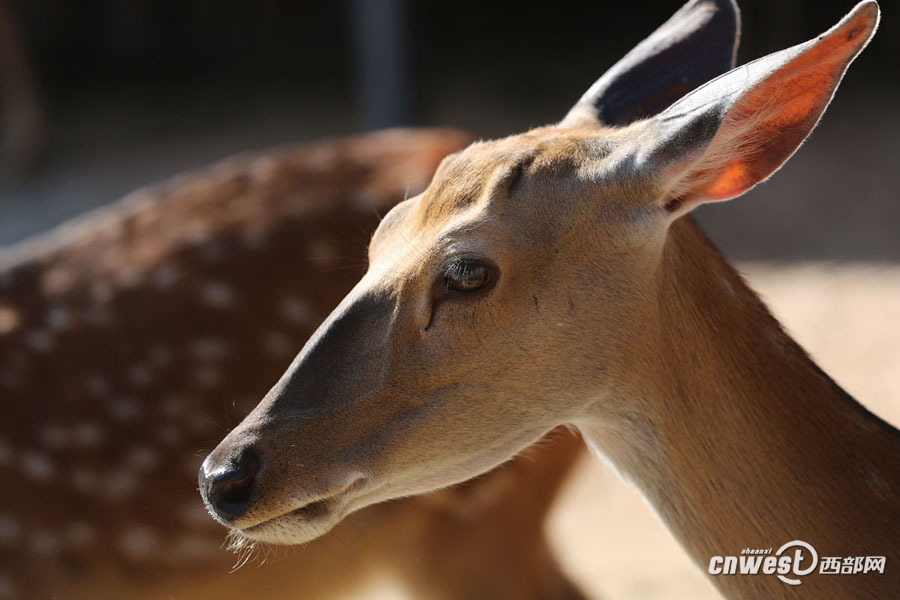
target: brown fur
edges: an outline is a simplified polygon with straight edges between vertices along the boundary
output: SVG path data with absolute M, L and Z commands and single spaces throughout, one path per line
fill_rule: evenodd
M 846 395 L 806 357 L 738 276 L 683 214 L 701 202 L 733 198 L 767 177 L 792 154 L 819 119 L 847 66 L 875 33 L 878 5 L 864 1 L 834 28 L 814 40 L 739 68 L 692 92 L 655 117 L 616 129 L 584 117 L 496 141 L 478 143 L 444 160 L 426 191 L 393 209 L 371 241 L 369 271 L 320 328 L 262 402 L 204 461 L 202 482 L 251 448 L 261 462 L 246 511 L 226 522 L 248 538 L 291 544 L 317 537 L 359 508 L 387 499 L 443 487 L 487 471 L 560 424 L 572 424 L 643 493 L 703 570 L 713 555 L 739 554 L 744 547 L 769 547 L 797 539 L 812 543 L 823 556 L 886 556 L 888 566 L 900 562 L 900 434 Z M 712 581 L 731 598 L 889 598 L 900 586 L 899 570 L 888 567 L 883 574 L 809 577 L 792 589 L 773 576 L 719 576 Z M 492 275 L 489 285 L 474 293 L 455 293 L 445 284 L 447 262 L 475 259 Z M 745 141 L 749 119 L 766 150 Z M 763 91 L 777 97 L 771 104 L 757 101 Z M 671 203 L 673 189 L 690 202 Z
M 259 559 L 272 556 L 261 568 L 253 563 L 229 575 L 238 557 L 222 548 L 225 531 L 205 514 L 197 498 L 195 474 L 203 453 L 248 410 L 364 268 L 366 238 L 382 214 L 410 189 L 415 194 L 424 187 L 442 157 L 470 140 L 461 133 L 439 130 L 386 132 L 238 159 L 133 195 L 129 200 L 4 254 L 0 280 L 0 395 L 5 413 L 0 428 L 0 593 L 1 599 L 158 598 L 322 598 L 357 586 L 378 565 L 400 574 L 417 598 L 579 598 L 580 594 L 559 569 L 543 535 L 543 519 L 580 450 L 577 438 L 563 433 L 522 460 L 465 486 L 366 510 L 318 542 L 292 552 L 259 551 Z M 491 568 L 503 556 L 504 570 Z

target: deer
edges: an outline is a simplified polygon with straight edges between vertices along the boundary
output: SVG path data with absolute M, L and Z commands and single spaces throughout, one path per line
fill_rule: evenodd
M 196 471 L 206 451 L 244 415 L 290 361 L 293 345 L 303 342 L 360 275 L 366 240 L 382 214 L 407 192 L 423 190 L 442 157 L 470 143 L 470 135 L 450 130 L 395 130 L 238 157 L 135 193 L 119 203 L 0 253 L 0 397 L 5 412 L 0 426 L 0 600 L 128 598 L 327 598 L 362 590 L 375 570 L 387 570 L 417 597 L 460 599 L 478 597 L 470 588 L 499 597 L 582 598 L 552 553 L 543 531 L 544 520 L 581 451 L 581 441 L 564 431 L 554 433 L 526 456 L 470 484 L 365 510 L 317 543 L 254 568 L 231 569 L 251 557 L 223 548 L 224 533 L 196 500 Z M 502 555 L 505 570 L 486 568 Z M 473 535 L 480 541 L 477 549 L 468 548 Z
M 851 397 L 815 365 L 689 217 L 694 207 L 738 197 L 777 172 L 817 125 L 846 70 L 875 33 L 881 15 L 876 1 L 865 0 L 821 36 L 728 71 L 681 96 L 657 113 L 626 119 L 628 92 L 653 83 L 652 68 L 615 68 L 591 87 L 559 123 L 497 140 L 480 141 L 444 159 L 424 192 L 397 205 L 385 216 L 370 241 L 368 270 L 301 349 L 290 366 L 255 408 L 205 459 L 198 474 L 203 501 L 211 515 L 247 541 L 295 545 L 313 540 L 364 506 L 439 489 L 474 477 L 510 459 L 556 426 L 577 428 L 588 446 L 637 488 L 696 565 L 725 598 L 890 598 L 900 585 L 900 448 L 899 431 Z M 783 545 L 788 572 L 717 575 L 715 557 Z M 878 555 L 884 571 L 845 576 L 811 572 L 809 548 L 827 557 Z

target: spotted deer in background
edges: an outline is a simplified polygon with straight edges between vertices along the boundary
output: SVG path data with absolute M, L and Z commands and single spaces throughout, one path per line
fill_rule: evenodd
M 229 573 L 236 556 L 222 548 L 223 532 L 196 500 L 195 474 L 204 452 L 252 406 L 331 307 L 349 290 L 363 267 L 365 241 L 381 215 L 406 193 L 422 190 L 442 157 L 470 140 L 451 131 L 396 131 L 242 159 L 148 190 L 46 237 L 4 252 L 0 269 L 0 481 L 0 599 L 191 598 L 320 598 L 352 588 L 378 563 L 399 573 L 418 597 L 471 598 L 468 586 L 491 590 L 499 597 L 580 598 L 580 594 L 556 565 L 543 534 L 543 519 L 580 450 L 576 438 L 562 431 L 543 448 L 474 484 L 373 509 L 329 538 L 263 566 Z M 509 568 L 500 572 L 484 567 L 494 555 L 502 555 Z M 475 549 L 468 547 L 472 535 L 481 541 Z
M 706 569 L 711 557 L 801 539 L 826 556 L 886 556 L 885 571 L 848 576 L 811 573 L 792 588 L 773 575 L 718 576 L 711 581 L 729 598 L 894 598 L 900 584 L 900 433 L 846 394 L 808 358 L 687 215 L 702 203 L 733 199 L 767 178 L 792 155 L 818 122 L 849 65 L 871 39 L 880 17 L 877 3 L 864 0 L 831 29 L 815 39 L 741 66 L 695 89 L 660 112 L 621 127 L 614 121 L 622 90 L 601 79 L 559 124 L 494 141 L 476 143 L 444 160 L 425 192 L 395 207 L 381 223 L 370 244 L 368 272 L 323 323 L 256 409 L 207 457 L 200 472 L 201 491 L 211 512 L 245 539 L 295 544 L 318 537 L 360 507 L 466 480 L 506 460 L 556 426 L 572 425 L 640 490 L 697 565 Z

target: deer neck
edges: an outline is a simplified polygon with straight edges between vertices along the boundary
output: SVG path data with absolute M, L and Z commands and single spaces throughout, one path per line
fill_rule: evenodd
M 862 407 L 824 374 L 783 330 L 769 311 L 692 222 L 683 218 L 672 225 L 654 280 L 656 305 L 642 322 L 640 349 L 626 359 L 630 375 L 619 388 L 624 397 L 608 404 L 629 406 L 632 414 L 607 406 L 599 408 L 583 431 L 590 445 L 603 452 L 647 497 L 671 530 L 705 571 L 711 556 L 738 554 L 745 548 L 774 548 L 798 538 L 813 544 L 822 556 L 885 555 L 884 527 L 895 530 L 900 488 L 897 458 L 900 447 L 895 430 Z

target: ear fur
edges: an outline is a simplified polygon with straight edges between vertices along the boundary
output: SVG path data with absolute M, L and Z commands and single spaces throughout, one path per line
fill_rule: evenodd
M 666 192 L 663 202 L 672 213 L 679 214 L 702 202 L 731 199 L 744 193 L 773 174 L 796 150 L 820 120 L 850 63 L 864 48 L 876 31 L 879 20 L 879 9 L 875 0 L 867 0 L 860 3 L 833 28 L 813 40 L 751 62 L 709 82 L 681 99 L 649 122 L 646 135 L 641 136 L 638 163 L 641 169 L 661 178 Z
M 702 84 L 734 67 L 740 27 L 739 10 L 734 0 L 690 0 L 664 24 L 639 44 L 595 82 L 572 109 L 560 125 L 564 127 L 597 122 L 612 126 L 622 126 L 656 114 L 685 94 Z

